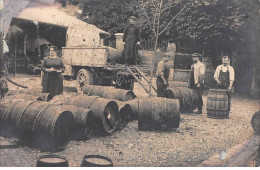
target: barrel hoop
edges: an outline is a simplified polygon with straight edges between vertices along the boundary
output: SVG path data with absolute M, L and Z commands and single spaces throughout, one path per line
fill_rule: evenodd
M 227 99 L 223 98 L 225 99 L 221 98 L 223 99 L 219 98 L 216 98 L 208 97 L 208 100 L 219 101 L 228 101 L 228 99 Z
M 38 124 L 39 121 L 41 116 L 42 116 L 42 115 L 46 110 L 48 108 L 53 105 L 51 104 L 46 104 L 38 113 L 36 118 L 33 124 L 33 126 L 32 130 L 34 131 L 35 129 L 35 125 Z
M 180 93 L 181 91 L 182 99 L 182 104 L 184 104 L 184 101 L 183 92 L 178 86 L 177 89 L 179 89 Z
M 209 108 L 205 108 L 210 111 L 214 111 L 218 112 L 227 111 L 227 109 L 223 109 Z
M 88 91 L 87 95 L 89 96 L 90 93 L 92 88 L 94 87 L 92 86 L 91 86 Z
M 95 97 L 94 99 L 90 101 L 87 107 L 89 110 L 89 107 L 92 103 L 93 101 L 101 97 Z
M 53 136 L 54 135 L 54 131 L 53 131 L 55 127 L 55 123 L 57 120 L 57 119 L 59 116 L 60 115 L 59 112 L 56 112 L 56 114 L 51 124 L 51 135 Z M 46 127 L 46 132 L 47 130 L 47 125 Z M 61 109 L 60 108 L 60 110 L 61 110 Z
M 26 108 L 25 108 L 20 116 L 17 120 L 16 122 L 16 126 L 19 127 L 20 125 L 20 121 L 24 113 L 26 112 L 30 105 L 31 105 L 36 102 L 38 101 L 33 101 L 31 102 L 30 102 Z

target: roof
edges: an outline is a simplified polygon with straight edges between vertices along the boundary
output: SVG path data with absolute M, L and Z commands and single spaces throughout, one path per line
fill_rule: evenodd
M 93 30 L 93 29 L 97 32 L 101 33 L 105 33 L 110 34 L 96 27 L 95 25 L 89 24 L 78 19 L 74 17 L 70 16 L 64 12 L 59 10 L 55 7 L 40 7 L 38 8 L 27 8 L 22 11 L 19 15 L 18 18 L 26 19 L 31 20 L 36 20 L 42 22 L 59 25 L 63 26 L 68 27 L 75 25 L 82 25 L 82 27 L 87 27 L 91 30 Z

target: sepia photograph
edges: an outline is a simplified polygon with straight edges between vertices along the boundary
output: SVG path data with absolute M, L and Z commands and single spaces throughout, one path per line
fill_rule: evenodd
M 0 0 L 0 167 L 155 167 L 219 167 L 260 167 L 260 0 Z

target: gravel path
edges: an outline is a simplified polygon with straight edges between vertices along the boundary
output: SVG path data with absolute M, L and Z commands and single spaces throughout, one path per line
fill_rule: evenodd
M 253 114 L 260 109 L 260 101 L 250 99 L 236 95 L 233 95 L 231 107 L 230 119 L 207 119 L 205 107 L 202 115 L 190 114 L 181 114 L 181 119 L 180 126 L 176 131 L 166 132 L 142 131 L 138 131 L 137 125 L 137 121 L 130 122 L 124 129 L 117 131 L 110 136 L 101 136 L 93 135 L 88 141 L 71 141 L 65 150 L 60 152 L 56 153 L 67 157 L 69 161 L 69 166 L 79 166 L 84 155 L 89 154 L 97 154 L 109 157 L 113 160 L 114 166 L 196 166 L 204 160 L 233 146 L 243 142 L 253 135 L 253 130 L 251 126 L 251 119 Z M 24 167 L 25 166 L 35 166 L 37 157 L 48 153 L 33 149 L 23 146 L 19 146 L 18 148 L 0 149 L 0 165 L 5 167 L 12 166 Z M 23 77 L 18 77 L 13 80 L 30 86 L 40 85 L 40 81 L 39 77 L 33 77 L 29 76 Z M 135 86 L 135 94 L 141 92 L 139 85 Z M 72 86 L 74 83 L 65 81 L 63 86 Z M 206 92 L 203 98 L 206 107 Z M 15 89 L 16 87 L 9 85 L 9 89 Z M 0 137 L 0 140 L 4 138 Z

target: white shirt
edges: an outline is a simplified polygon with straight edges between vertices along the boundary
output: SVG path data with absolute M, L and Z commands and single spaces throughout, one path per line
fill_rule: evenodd
M 198 62 L 193 64 L 192 66 L 194 69 L 194 83 L 197 84 L 198 82 L 199 76 L 203 74 L 205 74 L 205 66 L 202 62 L 198 61 Z
M 229 75 L 230 81 L 234 81 L 235 77 L 235 75 L 233 67 L 229 65 L 225 66 L 222 64 L 223 65 L 219 65 L 216 69 L 214 76 L 214 79 L 217 79 L 215 78 L 219 79 L 219 74 L 221 69 L 224 73 L 225 72 L 228 70 L 229 71 Z

